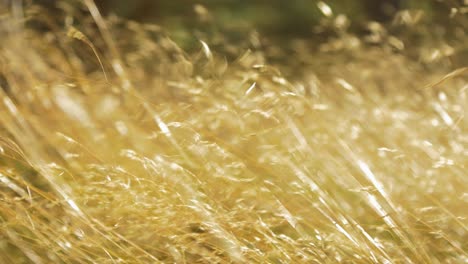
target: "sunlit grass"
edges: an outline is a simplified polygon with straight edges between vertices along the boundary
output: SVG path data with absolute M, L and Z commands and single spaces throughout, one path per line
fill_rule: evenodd
M 320 43 L 296 39 L 284 48 L 261 42 L 256 32 L 250 33 L 242 43 L 224 43 L 222 34 L 200 41 L 199 52 L 185 53 L 158 26 L 142 25 L 113 18 L 103 20 L 91 1 L 84 1 L 91 15 L 67 7 L 65 22 L 48 19 L 37 6 L 25 9 L 23 18 L 13 11 L 2 17 L 2 40 L 0 47 L 0 263 L 7 263 L 266 263 L 463 263 L 467 261 L 468 239 L 468 118 L 468 91 L 467 72 L 457 56 L 466 56 L 467 35 L 412 47 L 411 33 L 401 39 L 372 23 L 369 35 L 357 36 L 347 32 L 343 17 L 327 18 L 322 29 L 334 31 L 336 36 Z M 428 24 L 408 24 L 406 30 L 426 35 Z

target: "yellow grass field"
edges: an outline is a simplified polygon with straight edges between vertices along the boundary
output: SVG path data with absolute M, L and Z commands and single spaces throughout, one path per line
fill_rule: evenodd
M 325 13 L 321 30 L 331 33 L 325 41 L 293 39 L 283 46 L 264 39 L 254 30 L 245 33 L 239 42 L 232 42 L 220 32 L 195 40 L 198 46 L 191 51 L 183 50 L 162 27 L 102 16 L 92 0 L 85 0 L 81 5 L 62 0 L 56 13 L 36 5 L 12 5 L 1 9 L 0 28 L 0 263 L 393 263 L 468 263 L 468 46 L 467 1 L 446 18 L 454 23 L 441 38 L 433 35 L 437 28 L 418 10 L 402 10 L 392 23 L 397 33 L 376 22 L 369 22 L 367 33 L 360 35 L 347 30 L 351 19 L 339 14 L 327 14 L 325 5 L 318 5 Z

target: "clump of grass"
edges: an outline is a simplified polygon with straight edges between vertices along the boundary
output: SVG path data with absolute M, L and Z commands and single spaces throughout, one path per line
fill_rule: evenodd
M 263 44 L 255 33 L 245 40 L 250 50 L 241 49 L 242 44 L 222 43 L 222 34 L 201 42 L 199 52 L 185 53 L 157 26 L 139 24 L 114 18 L 103 19 L 92 1 L 84 1 L 90 15 L 62 3 L 64 21 L 52 21 L 36 6 L 8 13 L 1 19 L 3 36 L 0 54 L 0 263 L 173 263 L 266 263 L 462 263 L 467 261 L 468 143 L 468 93 L 467 70 L 454 62 L 454 57 L 466 55 L 466 37 L 411 47 L 411 39 L 397 38 L 373 23 L 369 37 L 356 36 L 343 29 L 345 16 L 327 18 L 324 29 L 335 30 L 336 36 L 320 43 L 296 40 L 286 47 Z M 237 59 L 227 60 L 223 52 L 238 53 Z M 423 32 L 427 25 L 417 28 L 412 24 L 406 29 Z M 212 51 L 211 44 L 221 47 Z

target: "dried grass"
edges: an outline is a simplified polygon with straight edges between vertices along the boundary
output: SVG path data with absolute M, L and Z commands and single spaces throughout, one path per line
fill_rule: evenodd
M 185 53 L 157 26 L 143 25 L 114 18 L 103 19 L 91 1 L 84 1 L 91 16 L 63 3 L 65 23 L 53 20 L 37 6 L 5 13 L 1 20 L 2 41 L 0 49 L 0 263 L 232 263 L 464 263 L 468 262 L 468 174 L 468 85 L 466 68 L 453 62 L 466 60 L 467 34 L 411 46 L 413 35 L 398 37 L 373 24 L 367 39 L 345 31 L 342 17 L 325 18 L 323 28 L 336 32 L 337 36 L 319 44 L 299 39 L 286 48 L 261 43 L 256 33 L 247 36 L 244 43 L 225 43 L 221 34 L 201 42 L 199 52 Z M 409 11 L 401 26 L 404 30 L 426 36 L 429 24 L 414 25 Z M 225 58 L 227 53 L 239 55 L 234 61 Z

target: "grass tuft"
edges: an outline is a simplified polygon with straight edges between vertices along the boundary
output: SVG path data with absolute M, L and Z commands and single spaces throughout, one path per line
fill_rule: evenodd
M 316 30 L 329 34 L 321 40 L 298 39 L 276 42 L 255 32 L 243 32 L 243 40 L 234 41 L 219 31 L 200 33 L 197 49 L 186 51 L 180 48 L 161 27 L 128 21 L 115 17 L 104 18 L 91 0 L 75 6 L 63 0 L 53 15 L 39 6 L 7 8 L 0 19 L 0 205 L 0 263 L 373 263 L 464 263 L 468 261 L 468 117 L 468 87 L 466 61 L 467 34 L 430 39 L 431 22 L 412 19 L 415 13 L 421 20 L 421 13 L 403 10 L 397 14 L 393 26 L 371 22 L 363 36 L 346 30 L 350 20 L 343 15 L 330 13 Z M 212 22 L 208 9 L 198 6 Z

